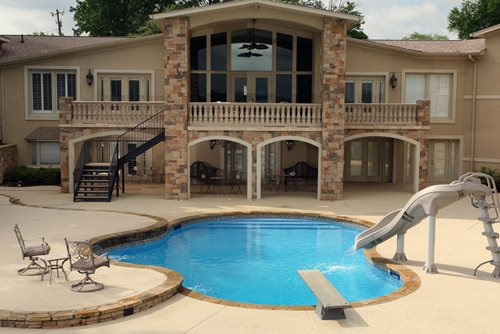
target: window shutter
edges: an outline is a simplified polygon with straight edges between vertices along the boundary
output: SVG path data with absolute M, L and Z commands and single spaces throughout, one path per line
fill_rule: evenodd
M 431 117 L 450 117 L 450 101 L 451 75 L 447 74 L 439 74 L 437 75 L 429 75 L 429 98 L 431 102 Z
M 417 100 L 425 99 L 425 88 L 426 78 L 425 74 L 407 74 L 405 78 L 405 103 L 416 103 Z

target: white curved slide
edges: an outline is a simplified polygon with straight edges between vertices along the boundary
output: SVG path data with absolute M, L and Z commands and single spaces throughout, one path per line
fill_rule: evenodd
M 404 208 L 392 212 L 388 214 L 376 225 L 364 231 L 356 236 L 354 247 L 355 249 L 364 248 L 371 248 L 387 240 L 395 235 L 404 233 L 409 229 L 419 223 L 425 218 L 430 215 L 435 216 L 440 209 L 470 194 L 477 198 L 483 196 L 490 196 L 493 192 L 488 186 L 481 184 L 478 178 L 474 178 L 463 180 L 459 180 L 447 185 L 437 185 L 426 188 L 416 193 L 407 203 Z

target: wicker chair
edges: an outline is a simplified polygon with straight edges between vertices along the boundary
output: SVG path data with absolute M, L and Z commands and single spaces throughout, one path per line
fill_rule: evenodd
M 34 239 L 26 240 L 22 237 L 18 224 L 14 224 L 14 231 L 18 240 L 22 253 L 23 259 L 28 258 L 31 262 L 27 267 L 19 269 L 18 272 L 19 275 L 39 275 L 45 273 L 47 269 L 36 262 L 38 258 L 36 257 L 43 255 L 47 255 L 50 251 L 50 247 L 43 237 Z
M 65 238 L 66 248 L 67 248 L 71 271 L 76 271 L 86 276 L 81 281 L 71 286 L 71 290 L 79 292 L 88 292 L 100 290 L 104 288 L 104 284 L 96 282 L 89 276 L 94 273 L 99 268 L 105 266 L 109 267 L 110 265 L 109 259 L 106 253 L 99 256 L 93 253 L 92 246 L 89 241 L 70 241 Z

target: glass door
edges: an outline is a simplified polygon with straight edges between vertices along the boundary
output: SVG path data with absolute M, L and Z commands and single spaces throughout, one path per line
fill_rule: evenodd
M 377 182 L 391 182 L 393 170 L 393 140 L 388 138 L 378 138 L 372 137 L 346 142 L 345 144 L 346 150 L 345 169 L 345 173 L 344 177 L 346 181 Z
M 270 102 L 271 80 L 271 76 L 267 74 L 249 74 L 245 75 L 237 75 L 233 76 L 233 98 L 235 102 L 246 103 L 244 102 L 266 103 Z
M 432 183 L 447 183 L 456 179 L 458 175 L 458 141 L 452 140 L 429 140 L 429 151 L 430 155 L 429 164 L 429 181 Z

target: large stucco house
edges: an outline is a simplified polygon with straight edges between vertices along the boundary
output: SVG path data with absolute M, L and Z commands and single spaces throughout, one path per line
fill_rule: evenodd
M 154 170 L 161 176 L 167 199 L 188 199 L 194 190 L 193 162 L 203 162 L 218 169 L 217 179 L 231 180 L 237 175 L 248 199 L 265 197 L 268 175 L 282 176 L 284 169 L 302 161 L 315 170 L 311 195 L 324 200 L 342 199 L 345 184 L 360 182 L 407 184 L 414 191 L 433 183 L 449 182 L 465 171 L 476 170 L 483 166 L 500 168 L 500 59 L 500 25 L 476 33 L 473 40 L 452 41 L 358 40 L 346 37 L 346 30 L 358 21 L 360 17 L 266 0 L 242 0 L 153 15 L 163 34 L 134 38 L 52 37 L 44 36 L 0 36 L 0 110 L 2 143 L 16 144 L 18 165 L 61 165 L 63 192 L 73 192 L 81 179 L 86 165 L 110 164 L 117 168 L 121 182 Z

